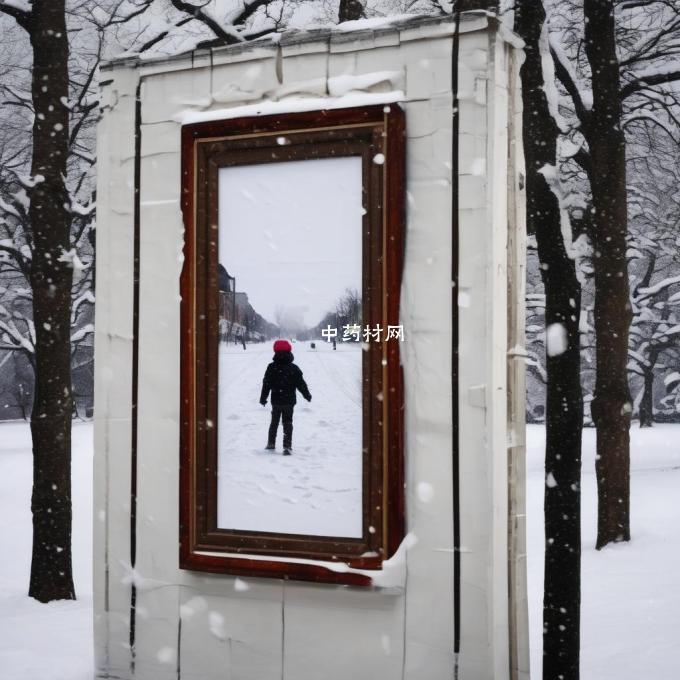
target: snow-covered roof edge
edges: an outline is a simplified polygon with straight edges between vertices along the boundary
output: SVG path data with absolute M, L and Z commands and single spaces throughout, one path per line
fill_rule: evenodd
M 308 29 L 291 29 L 255 40 L 237 44 L 203 47 L 171 56 L 157 57 L 147 59 L 139 55 L 122 56 L 105 62 L 101 68 L 106 71 L 122 67 L 144 67 L 145 71 L 158 73 L 168 70 L 187 68 L 200 64 L 204 59 L 218 55 L 223 59 L 241 55 L 245 58 L 258 51 L 265 52 L 315 43 L 328 43 L 332 52 L 335 45 L 342 52 L 342 45 L 369 40 L 379 41 L 394 34 L 399 43 L 453 33 L 454 23 L 452 16 L 413 15 L 390 17 L 364 19 L 326 27 L 312 27 Z M 492 27 L 498 31 L 508 32 L 494 15 L 483 11 L 476 10 L 461 13 L 460 32 L 465 33 L 482 30 Z

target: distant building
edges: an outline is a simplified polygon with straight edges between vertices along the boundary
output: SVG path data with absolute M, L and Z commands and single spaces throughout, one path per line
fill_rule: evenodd
M 231 276 L 223 265 L 218 264 L 219 318 L 219 329 L 220 339 L 225 342 L 234 341 L 243 337 L 248 341 L 261 341 L 278 335 L 278 328 L 269 322 L 256 312 L 249 301 L 247 293 L 236 291 L 236 278 Z

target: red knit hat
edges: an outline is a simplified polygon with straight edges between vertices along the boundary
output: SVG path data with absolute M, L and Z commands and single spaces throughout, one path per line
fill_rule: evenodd
M 292 348 L 291 344 L 287 340 L 281 339 L 274 341 L 273 348 L 274 352 L 281 352 L 285 351 L 290 352 Z

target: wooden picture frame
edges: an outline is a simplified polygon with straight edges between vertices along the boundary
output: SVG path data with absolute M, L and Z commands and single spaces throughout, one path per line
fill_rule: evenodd
M 218 175 L 220 167 L 346 156 L 361 156 L 364 209 L 362 246 L 363 314 L 364 324 L 399 325 L 399 299 L 403 261 L 405 177 L 405 118 L 399 105 L 387 105 L 232 119 L 187 125 L 182 128 L 182 206 L 185 228 L 184 264 L 181 285 L 180 568 L 250 576 L 261 576 L 370 586 L 371 576 L 318 563 L 338 562 L 362 571 L 379 569 L 384 561 L 394 554 L 404 535 L 403 382 L 397 340 L 366 343 L 363 354 L 363 527 L 361 539 L 217 529 L 217 427 L 217 364 L 218 284 L 217 257 Z

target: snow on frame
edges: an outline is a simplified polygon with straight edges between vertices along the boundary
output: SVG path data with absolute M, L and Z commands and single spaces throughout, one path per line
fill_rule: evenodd
M 386 588 L 404 588 L 406 580 L 406 560 L 408 552 L 416 546 L 418 542 L 417 536 L 409 532 L 403 539 L 392 557 L 383 561 L 381 569 L 370 570 L 354 568 L 343 562 L 337 562 L 317 560 L 303 558 L 250 555 L 243 553 L 226 554 L 226 556 L 235 559 L 275 562 L 294 564 L 307 564 L 322 567 L 337 573 L 359 574 L 371 578 L 373 587 Z M 196 554 L 210 555 L 215 554 L 207 551 L 196 551 Z M 219 553 L 220 556 L 225 556 L 225 553 Z
M 181 112 L 174 116 L 174 120 L 182 125 L 253 116 L 257 116 L 336 109 L 395 103 L 405 100 L 405 94 L 400 89 L 388 92 L 373 93 L 351 92 L 339 97 L 291 97 L 276 101 L 264 101 L 259 103 L 204 111 L 186 110 Z

